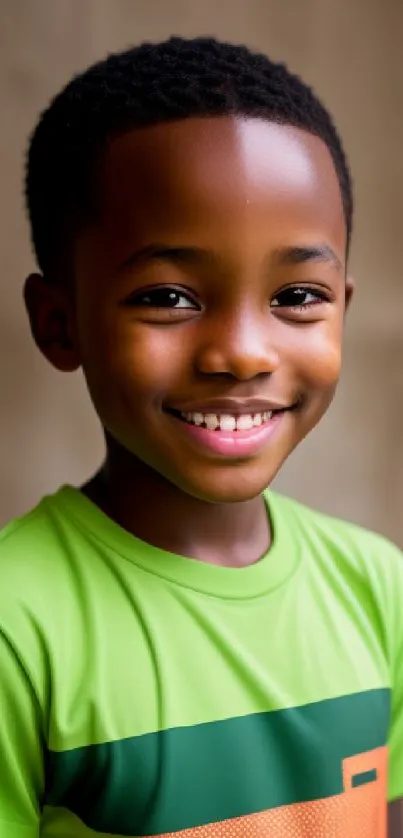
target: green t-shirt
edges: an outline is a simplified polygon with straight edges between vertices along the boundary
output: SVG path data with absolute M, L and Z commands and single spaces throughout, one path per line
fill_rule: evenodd
M 270 491 L 265 494 L 273 528 L 273 545 L 262 561 L 242 569 L 222 568 L 171 554 L 142 542 L 117 526 L 76 489 L 66 486 L 27 515 L 5 528 L 0 538 L 0 838 L 89 838 L 94 835 L 125 836 L 177 835 L 181 838 L 300 838 L 382 838 L 387 801 L 403 795 L 403 556 L 382 537 L 310 510 Z

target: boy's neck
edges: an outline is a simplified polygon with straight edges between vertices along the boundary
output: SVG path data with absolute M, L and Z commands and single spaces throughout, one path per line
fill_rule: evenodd
M 140 539 L 164 550 L 212 564 L 231 567 L 242 567 L 256 563 L 267 551 L 271 542 L 270 524 L 264 500 L 261 496 L 245 502 L 222 504 L 203 502 L 183 492 L 149 467 L 137 460 L 119 462 L 120 458 L 108 457 L 104 466 L 96 476 L 83 487 L 83 492 L 114 521 Z

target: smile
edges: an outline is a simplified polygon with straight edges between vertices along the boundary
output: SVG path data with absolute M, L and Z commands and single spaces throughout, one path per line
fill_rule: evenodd
M 291 411 L 282 409 L 252 414 L 237 414 L 187 413 L 171 410 L 167 411 L 168 415 L 172 417 L 176 427 L 197 450 L 227 458 L 237 459 L 258 454 L 279 428 L 285 415 Z
M 200 427 L 204 427 L 211 431 L 227 431 L 231 432 L 244 431 L 249 431 L 256 427 L 260 427 L 271 419 L 274 411 L 267 411 L 263 413 L 245 414 L 240 415 L 208 413 L 204 414 L 199 412 L 185 413 L 180 413 L 180 418 L 193 425 Z

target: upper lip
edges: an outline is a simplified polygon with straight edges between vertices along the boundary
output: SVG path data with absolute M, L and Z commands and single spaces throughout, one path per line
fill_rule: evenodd
M 283 410 L 293 407 L 295 405 L 289 404 L 284 404 L 283 402 L 261 398 L 257 399 L 246 399 L 222 398 L 220 399 L 208 400 L 196 403 L 189 403 L 178 405 L 171 405 L 167 408 L 173 410 L 183 413 L 194 413 L 198 412 L 204 414 L 226 414 L 233 415 L 252 414 Z

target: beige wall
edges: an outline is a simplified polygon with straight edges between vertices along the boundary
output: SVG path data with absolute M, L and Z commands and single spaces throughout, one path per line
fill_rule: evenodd
M 40 110 L 71 74 L 108 52 L 145 39 L 156 39 L 172 34 L 215 34 L 260 48 L 282 59 L 314 85 L 333 112 L 345 140 L 355 176 L 358 205 L 352 265 L 359 285 L 354 310 L 348 323 L 344 374 L 338 397 L 326 420 L 289 461 L 277 485 L 291 494 L 319 507 L 382 531 L 403 545 L 403 369 L 403 283 L 402 279 L 403 197 L 403 2 L 397 0 L 183 0 L 0 0 L 0 91 L 2 120 L 0 166 L 1 197 L 0 416 L 0 522 L 22 512 L 44 493 L 67 481 L 80 482 L 96 467 L 102 453 L 101 436 L 80 376 L 57 376 L 32 347 L 21 301 L 22 280 L 33 265 L 23 208 L 22 181 L 24 154 L 28 135 Z

